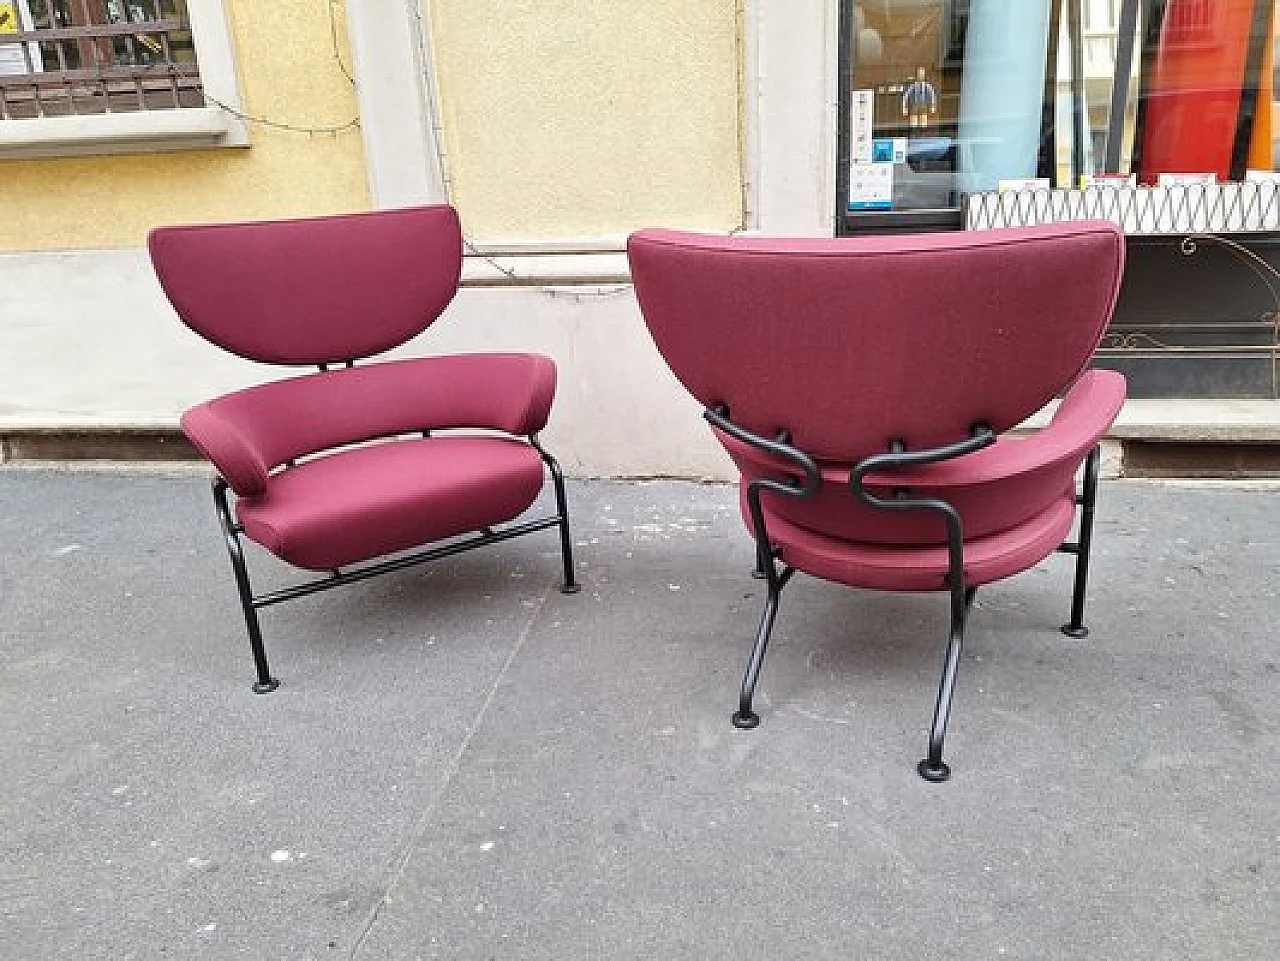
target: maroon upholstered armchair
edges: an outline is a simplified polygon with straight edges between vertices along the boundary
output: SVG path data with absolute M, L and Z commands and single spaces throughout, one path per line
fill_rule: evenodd
M 950 776 L 942 752 L 966 620 L 977 587 L 1025 571 L 1058 549 L 1076 556 L 1074 589 L 1067 634 L 1081 637 L 1099 459 L 1098 444 L 1125 401 L 1125 381 L 1119 373 L 1085 369 L 1113 312 L 1123 266 L 1123 235 L 1110 223 L 1087 223 L 992 231 L 828 240 L 729 238 L 656 230 L 643 230 L 630 237 L 629 254 L 637 298 L 655 343 L 679 380 L 706 407 L 705 417 L 741 472 L 741 512 L 757 544 L 757 571 L 768 583 L 767 599 L 733 721 L 741 729 L 760 723 L 751 704 L 782 591 L 796 571 L 850 586 L 895 591 L 949 591 L 950 635 L 921 776 L 938 782 Z M 1052 422 L 1031 437 L 1001 436 L 1065 390 Z M 1077 496 L 1075 475 L 1084 464 L 1082 491 Z M 1079 533 L 1068 541 L 1080 507 Z
M 182 430 L 218 471 L 212 490 L 242 603 L 257 674 L 254 691 L 267 692 L 279 686 L 269 669 L 256 612 L 262 607 L 550 527 L 559 527 L 565 592 L 576 591 L 563 474 L 536 437 L 549 418 L 557 372 L 551 359 L 534 354 L 492 353 L 381 361 L 358 366 L 354 363 L 403 344 L 433 324 L 457 292 L 463 255 L 459 222 L 452 207 L 436 206 L 270 222 L 162 227 L 151 231 L 147 244 L 160 283 L 179 316 L 194 332 L 236 355 L 263 363 L 319 367 L 317 371 L 240 390 L 196 406 L 182 416 Z M 294 567 L 327 574 L 291 587 L 255 596 L 251 587 L 240 537 L 244 536 Z M 558 508 L 553 516 L 511 524 L 536 501 L 549 472 Z

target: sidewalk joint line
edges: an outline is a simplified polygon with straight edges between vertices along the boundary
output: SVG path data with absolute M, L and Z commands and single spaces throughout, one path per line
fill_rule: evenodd
M 383 886 L 382 892 L 366 917 L 348 955 L 349 961 L 354 961 L 377 922 L 394 889 L 398 886 L 417 847 L 430 826 L 441 801 L 447 793 L 455 778 L 472 740 L 479 728 L 512 664 L 522 648 L 534 624 L 555 587 L 555 579 L 552 578 L 526 622 L 505 660 L 488 693 L 452 760 L 443 783 L 422 814 L 397 858 Z

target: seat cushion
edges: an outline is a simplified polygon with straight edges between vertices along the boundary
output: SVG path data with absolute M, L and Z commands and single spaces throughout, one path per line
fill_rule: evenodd
M 500 437 L 444 436 L 421 439 L 395 440 L 332 453 L 276 473 L 267 482 L 264 493 L 239 500 L 236 511 L 247 536 L 292 565 L 311 570 L 330 570 L 508 521 L 526 510 L 538 495 L 544 480 L 543 462 L 537 450 L 522 441 Z
M 949 563 L 947 545 L 913 547 L 878 544 L 844 540 L 823 535 L 791 523 L 766 507 L 765 516 L 770 540 L 780 548 L 780 560 L 798 570 L 834 582 L 871 589 L 906 591 L 932 591 L 945 589 Z M 964 572 L 967 586 L 978 586 L 1025 571 L 1052 553 L 1071 532 L 1075 511 L 1074 494 L 1066 492 L 1033 518 L 993 535 L 967 540 L 964 545 Z

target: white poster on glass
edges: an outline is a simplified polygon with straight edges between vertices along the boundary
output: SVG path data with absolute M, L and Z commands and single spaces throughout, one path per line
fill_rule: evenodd
M 3 42 L 0 46 L 0 76 L 15 76 L 41 72 L 43 68 L 39 47 L 37 43 Z M 0 0 L 0 40 L 31 30 L 34 26 L 27 0 Z

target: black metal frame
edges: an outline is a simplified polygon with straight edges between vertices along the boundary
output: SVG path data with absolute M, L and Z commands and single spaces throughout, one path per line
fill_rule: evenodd
M 557 514 L 496 530 L 486 527 L 476 535 L 424 550 L 347 570 L 335 570 L 327 577 L 257 595 L 252 591 L 241 539 L 243 528 L 235 519 L 228 500 L 229 483 L 219 475 L 211 482 L 217 515 L 226 541 L 244 615 L 257 675 L 253 688 L 254 693 L 268 693 L 277 689 L 280 683 L 270 672 L 257 614 L 258 609 L 482 547 L 552 527 L 559 526 L 564 576 L 561 593 L 574 594 L 582 589 L 575 578 L 565 486 L 562 472 L 557 462 L 539 443 L 537 434 L 528 436 L 528 441 L 538 452 L 552 478 L 557 506 Z
M 1083 639 L 1089 632 L 1083 621 L 1094 520 L 1097 485 L 1100 469 L 1100 447 L 1095 447 L 1087 457 L 1081 491 L 1076 498 L 1076 505 L 1081 508 L 1077 540 L 1065 542 L 1057 548 L 1058 552 L 1073 554 L 1076 558 L 1071 612 L 1069 621 L 1061 627 L 1061 632 L 1072 638 Z
M 909 488 L 897 488 L 890 500 L 868 491 L 865 482 L 868 475 L 939 462 L 973 453 L 994 443 L 997 435 L 987 425 L 977 424 L 965 441 L 933 449 L 908 451 L 902 441 L 894 441 L 889 452 L 866 457 L 853 468 L 849 481 L 851 494 L 872 508 L 893 511 L 929 509 L 942 514 L 947 529 L 948 563 L 947 585 L 950 595 L 950 631 L 929 736 L 927 756 L 916 766 L 921 777 L 932 782 L 946 781 L 952 772 L 942 756 L 962 650 L 965 624 L 977 590 L 965 583 L 962 519 L 953 506 L 941 498 L 913 497 Z M 784 429 L 771 441 L 733 423 L 725 404 L 704 410 L 705 420 L 727 435 L 795 465 L 801 474 L 782 482 L 761 477 L 748 484 L 747 497 L 756 543 L 756 568 L 752 574 L 767 581 L 768 594 L 741 689 L 738 709 L 732 716 L 733 725 L 744 730 L 757 727 L 761 720 L 752 708 L 754 694 L 777 613 L 781 591 L 791 579 L 796 569 L 778 561 L 780 551 L 770 541 L 760 499 L 762 490 L 797 499 L 812 499 L 822 487 L 821 473 L 814 459 L 790 443 L 790 436 Z M 1089 633 L 1083 621 L 1100 459 L 1098 446 L 1087 457 L 1082 489 L 1075 502 L 1081 509 L 1077 540 L 1062 543 L 1056 550 L 1076 556 L 1070 621 L 1060 629 L 1069 636 L 1080 639 Z
M 761 721 L 752 709 L 753 696 L 776 615 L 781 592 L 794 574 L 794 569 L 785 565 L 779 570 L 776 560 L 777 552 L 770 542 L 760 499 L 762 491 L 767 490 L 785 496 L 800 499 L 811 499 L 821 488 L 821 475 L 815 460 L 789 443 L 790 438 L 784 430 L 773 442 L 731 423 L 728 406 L 721 405 L 704 411 L 704 416 L 713 426 L 738 440 L 794 463 L 803 474 L 803 480 L 793 477 L 786 483 L 764 478 L 755 479 L 748 486 L 747 495 L 757 550 L 755 574 L 766 581 L 768 593 L 748 668 L 742 684 L 739 708 L 732 716 L 733 725 L 742 729 L 754 729 Z
M 950 777 L 950 769 L 941 758 L 962 648 L 965 624 L 976 590 L 965 584 L 962 521 L 958 511 L 943 499 L 912 497 L 908 487 L 895 490 L 893 499 L 885 500 L 871 493 L 864 485 L 868 473 L 936 463 L 973 453 L 995 442 L 996 435 L 987 425 L 974 425 L 970 439 L 932 450 L 907 451 L 902 441 L 895 441 L 891 452 L 866 458 L 855 467 L 850 476 L 850 490 L 860 501 L 874 508 L 893 511 L 928 509 L 942 514 L 948 534 L 948 567 L 947 584 L 951 599 L 951 618 L 949 638 L 930 733 L 927 757 L 918 764 L 919 774 L 928 781 L 944 781 Z

